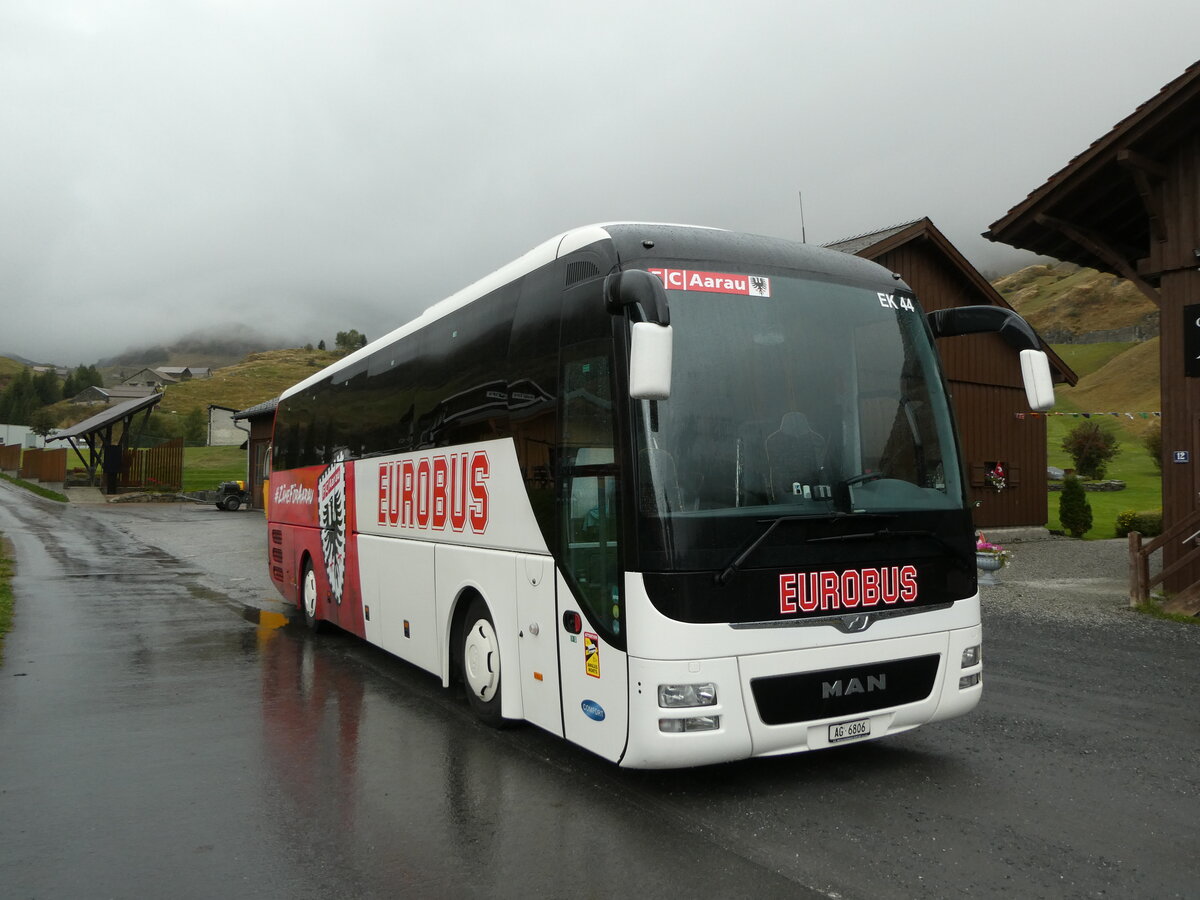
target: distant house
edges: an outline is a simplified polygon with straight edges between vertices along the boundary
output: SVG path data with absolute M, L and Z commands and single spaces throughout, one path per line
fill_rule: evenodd
M 980 334 L 939 340 L 938 347 L 951 391 L 965 459 L 976 527 L 1045 526 L 1048 518 L 1046 482 L 1046 418 L 1028 410 L 1018 357 L 997 334 Z M 957 306 L 984 305 L 1012 308 L 927 217 L 922 219 L 826 245 L 879 263 L 900 275 L 916 294 L 926 312 Z M 1044 343 L 1055 383 L 1075 384 L 1078 376 Z M 994 490 L 986 477 L 999 463 L 1007 474 L 1005 490 Z
M 144 368 L 121 380 L 122 386 L 158 388 L 171 384 L 177 383 L 181 379 L 162 373 L 161 371 L 149 368 Z
M 162 366 L 153 370 L 160 375 L 172 379 L 177 382 L 191 380 L 195 378 L 207 378 L 211 376 L 211 368 L 207 367 L 189 366 L 178 367 L 174 366 Z
M 69 399 L 72 404 L 102 405 L 149 396 L 157 391 L 152 387 L 122 384 L 106 388 L 92 385 Z

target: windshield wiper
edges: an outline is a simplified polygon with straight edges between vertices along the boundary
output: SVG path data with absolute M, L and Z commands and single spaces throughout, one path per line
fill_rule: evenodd
M 923 537 L 931 538 L 942 547 L 950 551 L 955 557 L 961 561 L 969 563 L 974 567 L 973 552 L 967 553 L 956 547 L 936 532 L 929 530 L 892 530 L 884 528 L 873 532 L 866 532 L 838 535 L 832 535 L 808 539 L 805 543 L 836 542 L 875 539 L 885 540 L 894 538 Z
M 720 586 L 727 584 L 745 561 L 772 533 L 778 525 L 784 522 L 803 521 L 812 521 L 833 522 L 847 519 L 880 518 L 896 518 L 895 514 L 862 512 L 858 513 L 834 512 L 816 515 L 794 515 L 782 516 L 771 520 L 767 528 L 726 566 L 724 570 L 716 575 L 715 583 Z M 837 540 L 838 536 L 827 538 L 808 539 L 805 543 L 822 540 Z M 869 537 L 871 534 L 864 534 L 859 537 Z

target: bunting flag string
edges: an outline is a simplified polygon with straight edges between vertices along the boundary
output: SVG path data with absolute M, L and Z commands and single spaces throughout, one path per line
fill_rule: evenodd
M 1027 417 L 1035 418 L 1057 416 L 1069 416 L 1073 418 L 1086 418 L 1110 416 L 1116 418 L 1124 417 L 1130 420 L 1140 419 L 1161 418 L 1161 411 L 1144 412 L 1146 411 L 1133 412 L 1056 412 L 1046 412 L 1014 413 L 1015 418 L 1021 420 Z

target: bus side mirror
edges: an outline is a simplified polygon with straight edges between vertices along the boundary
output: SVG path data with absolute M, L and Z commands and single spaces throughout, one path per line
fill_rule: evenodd
M 928 313 L 926 317 L 933 337 L 937 338 L 979 333 L 998 333 L 1012 348 L 1019 350 L 1022 376 L 1029 405 L 1034 411 L 1046 411 L 1055 403 L 1053 383 L 1047 358 L 1034 331 L 1023 318 L 1013 310 L 991 305 L 953 307 Z
M 629 393 L 631 398 L 642 400 L 666 400 L 670 396 L 673 343 L 667 294 L 662 281 L 650 272 L 635 269 L 609 275 L 604 281 L 604 294 L 607 311 L 613 315 L 622 315 L 632 307 L 636 319 L 631 326 L 631 338 L 629 372 Z
M 644 400 L 666 400 L 670 397 L 673 347 L 672 327 L 637 321 L 631 327 L 631 339 L 629 381 L 630 398 Z
M 1043 411 L 1050 409 L 1055 403 L 1054 389 L 1048 359 L 1042 350 L 1025 349 L 1020 352 L 1021 371 L 1028 403 L 1032 410 Z
M 631 270 L 611 274 L 605 278 L 603 290 L 607 309 L 610 314 L 622 315 L 629 306 L 638 309 L 640 320 L 663 326 L 670 326 L 668 299 L 663 282 L 656 276 L 644 270 Z

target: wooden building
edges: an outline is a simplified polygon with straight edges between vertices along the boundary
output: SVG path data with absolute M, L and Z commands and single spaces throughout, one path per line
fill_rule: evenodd
M 1164 547 L 1164 566 L 1181 565 L 1166 581 L 1167 588 L 1177 592 L 1200 580 L 1200 562 L 1185 562 L 1195 543 L 1182 541 L 1200 526 L 1200 370 L 1200 66 L 1197 62 L 1078 155 L 984 233 L 990 239 L 1120 275 L 1133 283 L 1160 308 L 1160 374 L 1163 462 L 1162 495 L 1165 531 L 1180 530 Z
M 248 454 L 248 481 L 247 488 L 251 497 L 250 504 L 252 508 L 265 509 L 263 487 L 270 475 L 270 460 L 269 455 L 275 412 L 279 401 L 277 397 L 249 408 L 234 413 L 232 417 L 233 422 L 246 421 L 249 425 Z
M 1025 395 L 1018 356 L 999 336 L 990 334 L 941 339 L 938 344 L 952 395 L 969 477 L 976 526 L 980 529 L 1025 526 L 1041 527 L 1047 523 L 1046 454 L 1046 419 L 1030 413 Z M 957 306 L 1009 304 L 927 218 L 827 245 L 872 260 L 898 273 L 912 287 L 926 312 Z M 1055 382 L 1074 385 L 1078 378 L 1045 344 Z M 1004 488 L 998 491 L 986 478 L 999 464 L 1005 476 Z

